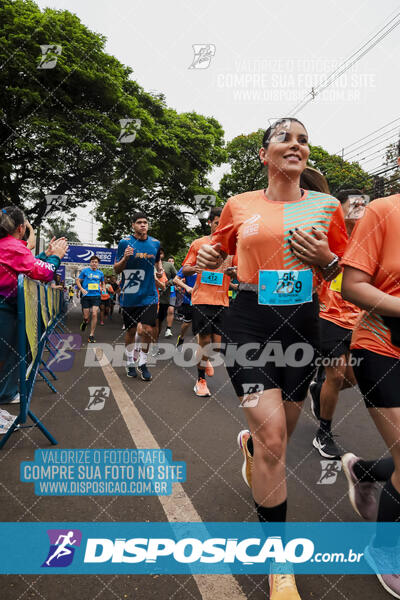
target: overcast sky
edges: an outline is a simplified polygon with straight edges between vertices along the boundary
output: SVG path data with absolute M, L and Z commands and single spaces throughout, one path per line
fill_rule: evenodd
M 267 127 L 269 119 L 291 115 L 295 106 L 307 93 L 364 44 L 400 10 L 399 0 L 385 0 L 381 2 L 355 0 L 341 1 L 287 1 L 249 0 L 245 3 L 237 0 L 177 0 L 168 2 L 136 0 L 39 0 L 39 6 L 66 9 L 77 14 L 83 23 L 91 29 L 107 37 L 106 51 L 133 68 L 135 78 L 145 90 L 165 93 L 167 104 L 180 112 L 193 110 L 206 116 L 213 116 L 222 124 L 227 141 L 240 134 Z M 297 114 L 309 131 L 311 143 L 321 145 L 332 154 L 349 145 L 400 116 L 398 107 L 400 94 L 399 64 L 400 26 L 387 36 L 338 80 Z M 77 230 L 83 241 L 91 241 L 92 227 L 87 208 L 78 211 Z M 380 145 L 366 150 L 365 154 L 378 153 L 362 164 L 367 171 L 381 164 Z M 211 59 L 200 62 L 195 58 L 193 47 L 209 44 Z M 222 173 L 219 169 L 212 177 L 216 185 Z M 400 127 L 395 124 L 390 135 L 394 136 Z M 189 68 L 195 62 L 197 68 Z

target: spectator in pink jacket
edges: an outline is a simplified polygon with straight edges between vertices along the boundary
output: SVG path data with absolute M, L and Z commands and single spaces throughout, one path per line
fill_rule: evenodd
M 17 284 L 18 276 L 21 272 L 33 279 L 45 282 L 51 281 L 68 247 L 68 243 L 65 238 L 53 239 L 46 251 L 37 257 L 33 256 L 24 240 L 31 229 L 22 210 L 13 206 L 0 209 L 0 329 L 1 333 L 0 342 L 0 404 L 15 403 L 19 402 L 18 381 L 17 322 Z

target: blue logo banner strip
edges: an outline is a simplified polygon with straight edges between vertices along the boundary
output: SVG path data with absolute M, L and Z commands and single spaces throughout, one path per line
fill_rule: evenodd
M 271 561 L 300 574 L 372 574 L 371 563 L 379 564 L 380 572 L 400 573 L 399 553 L 394 545 L 400 536 L 400 523 L 295 523 L 279 524 L 239 523 L 53 523 L 0 523 L 1 547 L 0 574 L 192 574 L 265 574 L 269 572 Z M 371 547 L 378 526 L 383 548 Z

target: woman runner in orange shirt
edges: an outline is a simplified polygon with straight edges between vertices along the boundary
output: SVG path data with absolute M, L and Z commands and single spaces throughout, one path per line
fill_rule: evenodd
M 279 120 L 265 132 L 259 154 L 262 162 L 268 166 L 269 188 L 241 194 L 229 199 L 223 210 L 218 228 L 212 238 L 212 244 L 205 245 L 199 250 L 197 264 L 202 269 L 216 269 L 226 255 L 237 255 L 239 293 L 228 313 L 225 341 L 237 347 L 236 359 L 232 361 L 226 356 L 227 370 L 245 413 L 249 426 L 254 455 L 250 481 L 250 467 L 246 472 L 248 483 L 251 487 L 259 521 L 286 521 L 287 493 L 285 470 L 287 442 L 295 427 L 314 372 L 313 360 L 319 346 L 318 299 L 316 292 L 318 275 L 331 280 L 339 273 L 338 260 L 346 248 L 347 235 L 340 203 L 330 195 L 301 189 L 300 180 L 309 156 L 308 134 L 303 124 L 293 117 Z M 300 600 L 293 575 L 273 573 L 270 577 L 270 600 Z M 294 231 L 304 239 L 303 248 L 293 239 Z M 245 446 L 248 468 L 252 450 Z M 310 243 L 315 238 L 319 244 Z

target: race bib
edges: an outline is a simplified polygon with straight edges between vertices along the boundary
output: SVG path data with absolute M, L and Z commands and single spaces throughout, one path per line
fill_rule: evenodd
M 301 304 L 312 301 L 313 275 L 311 268 L 304 270 L 263 270 L 259 271 L 258 297 L 258 303 L 262 305 L 294 305 Z
M 88 290 L 91 291 L 95 291 L 99 289 L 99 284 L 97 283 L 88 283 Z
M 341 293 L 343 274 L 342 271 L 336 278 L 331 281 L 330 288 L 332 290 Z
M 211 285 L 222 286 L 223 282 L 223 273 L 221 272 L 207 271 L 203 271 L 201 277 L 201 283 Z

